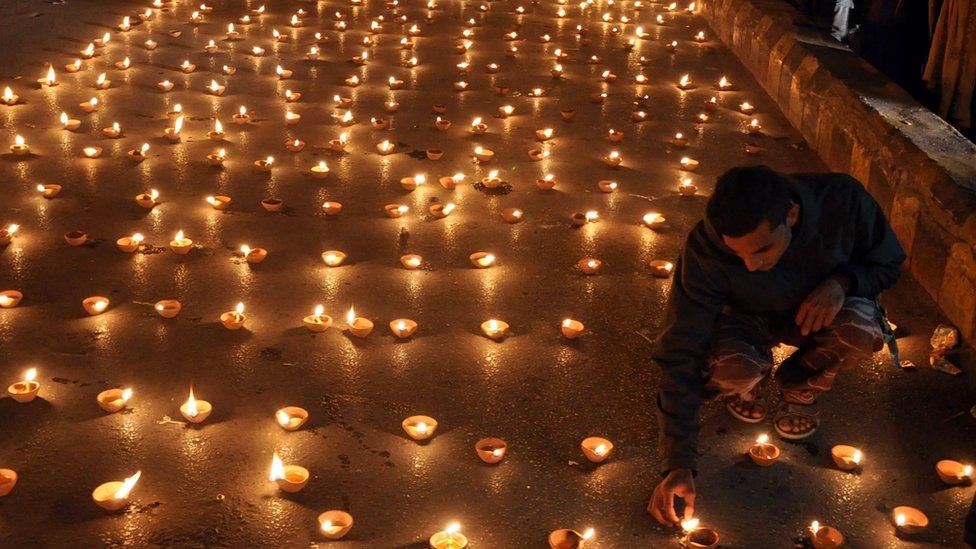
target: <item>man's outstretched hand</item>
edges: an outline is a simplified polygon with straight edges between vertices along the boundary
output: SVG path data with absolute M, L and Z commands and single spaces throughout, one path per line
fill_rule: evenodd
M 805 336 L 818 331 L 825 326 L 829 326 L 843 306 L 848 288 L 844 285 L 848 282 L 832 276 L 816 287 L 805 299 L 799 308 L 795 320 L 796 325 L 800 327 L 802 335 Z
M 647 511 L 660 523 L 667 526 L 678 526 L 680 521 L 675 511 L 674 502 L 675 497 L 683 498 L 685 505 L 683 516 L 687 519 L 694 516 L 695 488 L 692 472 L 688 469 L 673 469 L 668 474 L 655 488 L 647 507 Z

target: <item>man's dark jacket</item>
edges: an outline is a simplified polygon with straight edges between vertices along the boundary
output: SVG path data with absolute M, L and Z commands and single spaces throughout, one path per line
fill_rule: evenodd
M 801 303 L 813 289 L 831 275 L 845 275 L 853 284 L 848 296 L 873 298 L 896 281 L 905 255 L 882 210 L 856 179 L 841 173 L 822 174 L 790 174 L 790 191 L 800 208 L 799 220 L 792 230 L 792 242 L 775 267 L 769 271 L 749 272 L 740 258 L 724 244 L 721 238 L 706 220 L 700 221 L 688 235 L 683 251 L 677 262 L 663 330 L 655 344 L 652 356 L 663 372 L 658 404 L 666 470 L 677 468 L 695 469 L 699 431 L 699 411 L 704 383 L 704 359 L 711 342 L 716 319 L 725 306 L 744 313 L 776 317 L 793 316 Z

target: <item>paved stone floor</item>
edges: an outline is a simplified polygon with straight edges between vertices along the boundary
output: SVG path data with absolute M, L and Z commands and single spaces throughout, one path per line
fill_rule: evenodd
M 739 163 L 761 161 L 783 170 L 818 170 L 823 166 L 741 66 L 695 15 L 651 1 L 567 5 L 561 20 L 555 3 L 485 2 L 439 0 L 435 11 L 414 0 L 391 4 L 267 0 L 267 13 L 238 28 L 242 41 L 224 41 L 226 26 L 262 3 L 217 0 L 201 24 L 189 25 L 192 2 L 166 2 L 144 23 L 123 34 L 113 27 L 148 6 L 136 2 L 7 0 L 0 7 L 0 83 L 21 96 L 16 106 L 0 106 L 0 142 L 22 134 L 34 155 L 0 158 L 0 225 L 20 224 L 12 244 L 0 249 L 0 288 L 24 292 L 20 307 L 0 311 L 0 378 L 12 384 L 29 366 L 39 369 L 40 396 L 28 405 L 0 398 L 0 466 L 19 471 L 19 483 L 0 503 L 0 545 L 306 546 L 322 542 L 315 519 L 324 509 L 347 509 L 357 522 L 338 547 L 417 547 L 452 520 L 460 522 L 473 547 L 541 547 L 555 528 L 597 529 L 588 547 L 676 547 L 678 534 L 657 526 L 643 508 L 659 473 L 652 397 L 660 377 L 646 359 L 671 280 L 652 277 L 647 260 L 675 258 L 686 232 L 700 216 L 716 175 Z M 976 461 L 973 381 L 930 370 L 899 371 L 882 354 L 843 378 L 825 399 L 825 424 L 804 444 L 783 444 L 783 459 L 769 470 L 751 466 L 743 453 L 763 426 L 743 427 L 713 405 L 705 410 L 698 516 L 730 547 L 791 547 L 813 518 L 842 529 L 853 547 L 958 546 L 972 486 L 945 488 L 934 474 L 934 463 L 944 458 Z M 924 293 L 907 277 L 884 298 L 903 331 L 904 356 L 925 364 L 928 334 L 941 318 Z M 89 499 L 95 486 L 136 472 L 143 471 L 125 511 L 107 514 Z M 273 452 L 311 471 L 307 487 L 297 494 L 281 494 L 267 478 Z M 901 503 L 923 508 L 932 527 L 913 541 L 896 538 L 887 511 Z M 843 474 L 830 464 L 829 448 L 838 442 L 859 445 L 867 456 L 862 474 Z M 413 413 L 437 418 L 437 435 L 425 445 L 407 439 L 399 423 Z M 472 450 L 476 440 L 490 435 L 507 439 L 510 452 L 498 466 L 483 465 Z M 183 424 L 179 409 L 191 387 L 215 409 L 198 427 Z M 592 434 L 614 441 L 613 455 L 600 466 L 587 464 L 578 443 Z M 106 415 L 95 403 L 100 390 L 130 386 L 135 392 L 124 412 Z M 311 415 L 305 428 L 287 433 L 274 423 L 276 408 L 302 405 Z M 343 317 L 350 306 L 377 325 L 366 339 L 347 337 Z M 64 70 L 90 41 L 108 31 L 112 40 L 72 75 Z M 313 335 L 301 323 L 317 303 L 336 319 L 333 329 Z M 499 343 L 482 336 L 478 325 L 491 317 L 509 322 L 512 334 Z M 180 144 L 162 138 L 177 102 L 186 116 Z M 400 316 L 420 323 L 412 339 L 397 341 L 386 326 Z M 352 127 L 337 126 L 334 93 L 354 99 Z M 245 302 L 246 326 L 237 332 L 221 327 L 219 316 Z M 764 133 L 748 136 L 738 104 L 754 104 Z M 180 316 L 163 320 L 148 305 L 163 298 L 182 301 Z M 114 241 L 138 231 L 148 245 L 133 255 L 117 250 Z M 269 250 L 264 263 L 248 266 L 236 252 L 243 243 Z M 107 312 L 87 317 L 80 302 L 93 294 L 111 298 Z M 569 316 L 586 324 L 582 338 L 562 338 L 559 323 Z M 584 276 L 573 266 L 586 255 L 605 262 L 600 275 Z M 196 243 L 183 257 L 166 248 L 179 229 Z M 475 270 L 467 257 L 478 250 L 496 254 L 497 266 Z M 494 192 L 475 184 L 493 168 L 510 186 Z M 328 248 L 348 253 L 346 265 L 329 269 L 319 257 Z M 160 193 L 158 206 L 143 210 L 132 198 L 154 187 Z M 352 64 L 366 35 L 377 39 L 365 67 Z M 640 223 L 649 210 L 664 214 L 668 224 L 655 232 Z M 406 252 L 424 256 L 424 269 L 409 272 L 398 263 Z M 216 211 L 203 200 L 214 193 L 234 198 L 228 210 Z M 38 183 L 60 183 L 61 195 L 47 201 L 34 189 Z M 212 168 L 204 158 L 222 146 L 228 152 L 225 169 Z M 550 77 L 557 47 L 566 53 L 563 80 Z M 59 86 L 37 89 L 48 62 L 54 65 Z M 687 175 L 699 188 L 698 196 L 679 197 L 678 182 Z M 350 133 L 348 154 L 327 150 L 343 129 Z M 70 247 L 62 236 L 73 229 L 88 232 L 86 245 Z M 429 205 L 451 202 L 457 209 L 442 220 L 429 214 Z M 421 31 L 411 52 L 398 43 L 414 22 Z M 435 130 L 432 106 L 445 105 L 448 131 Z M 640 23 L 649 36 L 628 53 L 623 47 Z M 225 142 L 207 140 L 215 115 L 225 124 Z M 259 201 L 272 196 L 284 200 L 284 212 L 266 213 Z M 505 223 L 500 212 L 516 206 L 526 212 L 520 224 Z M 411 193 L 399 179 L 423 173 L 429 181 Z M 451 192 L 436 178 L 460 172 L 467 178 Z M 597 211 L 598 220 L 573 229 L 573 213 Z M 485 166 L 471 161 L 476 145 L 496 151 Z M 322 160 L 332 169 L 326 180 L 312 178 L 308 170 Z M 76 133 L 60 128 L 60 112 L 82 121 Z M 134 163 L 125 152 L 149 143 L 146 161 Z M 397 144 L 395 154 L 380 156 L 374 146 L 385 138 Z M 683 154 L 701 161 L 694 174 L 678 169 Z M 230 122 L 242 104 L 253 118 L 245 127 Z M 254 160 L 274 155 L 271 174 L 256 172 Z M 678 130 L 690 139 L 686 150 L 675 149 L 668 140 Z M 409 206 L 398 220 L 383 215 L 390 202 Z M 220 98 L 203 92 L 212 78 L 228 88 Z M 464 28 L 472 33 L 467 54 L 454 52 Z M 480 137 L 466 131 L 476 115 L 489 127 Z M 310 13 L 299 29 L 287 24 L 298 7 Z M 389 116 L 391 130 L 372 130 L 369 118 Z M 556 188 L 540 191 L 534 181 L 552 173 Z M 342 202 L 340 215 L 324 216 L 324 201 Z M 619 150 L 623 165 L 611 169 L 601 159 Z M 301 153 L 288 152 L 283 144 L 297 138 L 307 143 Z M 98 160 L 80 157 L 88 145 L 105 149 Z M 78 105 L 95 96 L 99 110 L 86 115 Z M 535 130 L 554 128 L 551 142 L 537 143 Z M 101 71 L 112 83 L 106 91 L 91 87 Z M 321 31 L 319 60 L 304 59 Z M 742 152 L 748 142 L 766 149 L 756 159 Z M 121 139 L 102 136 L 114 121 L 121 124 Z M 443 149 L 440 161 L 421 159 L 425 149 Z M 696 87 L 682 92 L 675 85 L 686 73 Z M 535 163 L 526 152 L 545 148 L 551 155 Z M 601 179 L 619 183 L 614 193 L 599 192 Z M 731 92 L 714 89 L 723 74 L 733 83 Z M 302 115 L 298 125 L 285 126 L 286 110 Z M 344 15 L 348 31 L 334 30 L 336 11 Z M 191 75 L 178 71 L 185 58 L 198 67 Z M 382 32 L 370 34 L 369 23 L 382 15 Z M 625 133 L 620 143 L 607 140 L 611 127 Z M 516 109 L 508 119 L 496 116 L 505 103 Z M 605 69 L 618 75 L 615 83 L 598 81 Z M 954 357 L 971 374 L 972 355 Z M 166 78 L 176 87 L 166 94 L 155 85 Z M 389 90 L 390 75 L 404 81 L 402 90 Z M 354 89 L 342 84 L 354 74 L 364 82 Z M 255 44 L 267 49 L 264 58 L 247 54 Z M 630 120 L 635 109 L 648 113 L 642 124 Z M 400 102 L 395 115 L 383 112 L 389 100 Z M 295 73 L 279 81 L 276 64 Z M 220 74 L 224 64 L 238 67 L 234 76 Z M 563 109 L 577 110 L 571 122 L 560 118 Z M 285 104 L 286 88 L 303 96 Z M 272 28 L 289 39 L 275 43 Z M 451 89 L 462 78 L 469 91 Z M 470 62 L 465 76 L 454 65 Z

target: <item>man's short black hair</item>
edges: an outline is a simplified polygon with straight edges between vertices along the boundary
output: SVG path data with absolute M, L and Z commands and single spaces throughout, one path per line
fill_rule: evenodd
M 714 192 L 707 203 L 706 214 L 709 221 L 720 235 L 732 237 L 740 237 L 752 232 L 765 220 L 769 221 L 771 230 L 785 223 L 790 206 L 791 196 L 789 189 L 789 178 L 764 165 L 732 168 L 718 178 Z

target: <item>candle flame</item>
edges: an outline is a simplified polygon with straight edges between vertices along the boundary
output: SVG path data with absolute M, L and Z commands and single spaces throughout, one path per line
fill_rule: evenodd
M 473 126 L 477 126 L 481 124 L 482 124 L 482 117 L 475 117 L 472 122 L 471 125 Z
M 30 368 L 25 372 L 24 377 L 24 382 L 30 382 L 35 380 L 37 375 L 37 368 Z
M 962 476 L 965 477 L 971 477 L 973 473 L 973 466 L 971 465 L 965 465 L 962 472 Z
M 456 183 L 460 183 L 464 178 L 465 177 L 463 173 L 457 172 L 459 173 L 454 174 L 451 179 Z
M 185 405 L 187 413 L 190 417 L 196 417 L 198 414 L 197 402 L 194 396 L 193 390 L 191 385 L 188 399 Z
M 144 143 L 140 148 L 140 154 L 145 155 L 146 153 L 149 149 L 150 148 L 148 143 Z
M 178 242 L 184 240 L 185 238 L 184 232 L 180 229 L 176 234 L 174 239 Z
M 349 311 L 347 313 L 346 318 L 347 322 L 351 327 L 354 323 L 356 318 L 356 314 L 354 308 L 355 307 L 350 307 Z
M 810 527 L 810 531 L 815 535 L 817 534 L 821 527 L 819 521 L 814 520 L 813 522 L 812 520 Z
M 113 497 L 116 499 L 126 499 L 133 488 L 141 476 L 141 469 L 133 475 L 125 479 L 121 488 L 117 491 L 115 493 Z
M 12 235 L 18 231 L 19 227 L 20 226 L 16 224 L 12 224 L 8 226 L 6 230 L 7 230 L 8 234 Z
M 284 470 L 284 466 L 282 461 L 275 451 L 273 454 L 271 467 L 269 477 L 269 481 L 274 481 L 285 478 Z
M 860 464 L 861 460 L 862 460 L 863 456 L 862 452 L 860 450 L 856 450 L 853 454 L 851 460 L 853 462 L 856 464 Z
M 455 522 L 449 525 L 445 528 L 445 532 L 450 535 L 460 532 L 461 526 L 459 523 Z
M 56 80 L 56 75 L 52 65 L 50 65 L 46 76 L 46 81 L 48 85 L 53 85 Z
M 602 443 L 601 443 L 593 450 L 595 454 L 601 456 L 607 453 L 607 445 Z
M 279 424 L 284 427 L 288 425 L 291 418 L 288 413 L 282 409 L 278 409 L 276 413 L 276 419 Z
M 19 134 L 15 136 L 15 142 L 16 146 L 22 146 L 26 143 L 25 142 L 24 138 L 20 135 Z
M 184 117 L 185 116 L 181 115 L 177 117 L 177 118 L 174 125 L 174 129 L 173 133 L 175 134 L 179 134 L 183 126 L 184 121 Z
M 68 121 L 69 123 L 69 118 L 66 112 L 62 112 L 60 116 L 60 121 L 62 125 L 67 125 Z
M 104 300 L 97 300 L 92 305 L 94 309 L 98 312 L 103 312 L 106 308 L 108 303 Z
M 583 533 L 582 537 L 584 540 L 588 540 L 592 538 L 595 534 L 595 530 L 593 528 L 589 528 Z
M 243 255 L 246 256 L 251 252 L 251 248 L 247 245 L 246 244 L 241 246 L 240 250 Z
M 490 319 L 488 322 L 488 327 L 489 331 L 493 332 L 498 331 L 499 327 L 499 325 L 498 321 L 494 319 Z
M 134 233 L 130 238 L 131 238 L 131 240 L 138 244 L 139 243 L 140 243 L 144 240 L 144 236 L 140 233 Z
M 572 319 L 568 318 L 567 318 L 563 320 L 562 325 L 562 326 L 567 328 L 571 326 L 572 326 Z
M 756 444 L 760 445 L 767 444 L 769 440 L 769 438 L 767 434 L 763 433 L 758 436 L 756 440 Z
M 904 513 L 899 513 L 896 517 L 896 524 L 899 526 L 903 526 L 906 522 L 906 517 Z
M 132 397 L 133 391 L 131 388 L 127 388 L 125 389 L 124 389 L 121 396 L 121 401 L 122 399 L 125 403 L 126 402 Z
M 238 303 L 235 308 L 235 311 L 237 315 L 242 315 L 244 312 L 244 306 L 243 302 L 238 302 Z
M 700 521 L 698 518 L 689 518 L 681 521 L 681 526 L 684 532 L 689 532 L 693 531 L 699 527 Z
M 317 317 L 321 317 L 324 313 L 324 306 L 320 304 L 319 304 L 315 306 L 314 311 L 314 316 Z

